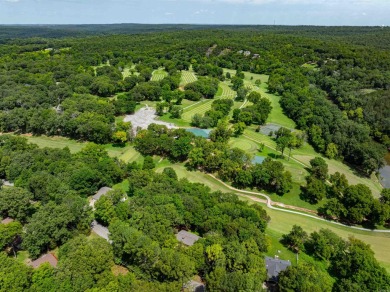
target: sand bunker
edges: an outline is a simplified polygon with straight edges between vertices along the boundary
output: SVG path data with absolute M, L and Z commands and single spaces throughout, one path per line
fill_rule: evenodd
M 155 109 L 147 106 L 147 107 L 142 108 L 134 114 L 132 115 L 127 115 L 124 119 L 125 122 L 131 122 L 133 129 L 136 131 L 137 128 L 147 129 L 148 126 L 153 123 L 155 124 L 164 125 L 171 129 L 172 128 L 177 128 L 174 124 L 161 121 L 157 120 L 157 116 L 155 113 Z

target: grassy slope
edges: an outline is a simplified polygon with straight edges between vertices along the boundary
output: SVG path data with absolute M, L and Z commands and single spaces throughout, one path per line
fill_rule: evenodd
M 75 153 L 81 150 L 87 143 L 82 142 L 78 142 L 67 138 L 61 137 L 33 136 L 23 135 L 23 137 L 27 138 L 29 142 L 36 144 L 41 148 L 47 147 L 52 148 L 58 148 L 62 149 L 66 147 L 70 149 L 71 153 Z M 138 161 L 141 159 L 141 155 L 131 146 L 118 147 L 111 144 L 106 144 L 104 146 L 108 153 L 112 157 L 117 157 L 122 160 L 126 162 L 133 161 Z

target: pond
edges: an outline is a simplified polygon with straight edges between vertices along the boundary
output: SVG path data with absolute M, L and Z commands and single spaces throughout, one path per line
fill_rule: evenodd
M 265 125 L 260 127 L 260 133 L 261 133 L 268 136 L 271 132 L 274 133 L 275 133 L 279 130 L 281 126 L 274 124 L 267 124 Z
M 211 130 L 207 129 L 193 128 L 189 128 L 185 130 L 192 133 L 196 136 L 205 138 L 209 138 L 209 133 L 210 135 Z
M 390 188 L 390 152 L 388 152 L 388 153 L 385 157 L 386 165 L 379 170 L 380 176 L 380 180 L 382 185 L 386 188 Z
M 252 163 L 257 164 L 262 164 L 265 159 L 267 158 L 263 156 L 255 156 L 252 161 Z

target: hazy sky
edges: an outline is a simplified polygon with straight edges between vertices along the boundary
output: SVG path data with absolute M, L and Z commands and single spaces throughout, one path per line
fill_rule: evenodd
M 299 24 L 310 25 L 390 25 L 390 0 L 143 0 L 10 0 L 0 0 L 0 24 L 69 24 L 92 23 L 186 23 L 209 24 L 271 24 L 275 23 L 281 25 L 285 24 L 292 25 Z

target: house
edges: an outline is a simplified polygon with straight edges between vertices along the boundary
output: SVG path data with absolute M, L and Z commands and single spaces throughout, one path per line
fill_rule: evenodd
M 110 191 L 114 189 L 107 187 L 103 187 L 93 196 L 92 197 L 90 201 L 90 206 L 93 207 L 94 207 L 95 202 L 100 199 L 101 196 L 105 195 Z
M 30 265 L 31 266 L 35 269 L 39 267 L 41 265 L 45 263 L 49 263 L 52 267 L 56 267 L 58 262 L 57 258 L 53 255 L 53 254 L 49 253 L 42 256 L 36 260 L 31 262 Z
M 291 261 L 281 260 L 279 258 L 265 257 L 267 276 L 268 281 L 273 282 L 277 282 L 278 280 L 279 273 L 285 270 L 290 266 L 291 266 Z
M 14 219 L 8 217 L 4 219 L 1 221 L 2 222 L 0 223 L 5 225 L 10 223 L 14 221 Z
M 180 232 L 176 234 L 176 236 L 177 240 L 188 246 L 192 246 L 195 242 L 201 238 L 197 235 L 186 231 L 185 230 L 181 230 Z
M 203 283 L 193 280 L 192 280 L 183 286 L 184 290 L 184 291 L 195 292 L 204 292 L 206 291 L 205 286 Z

